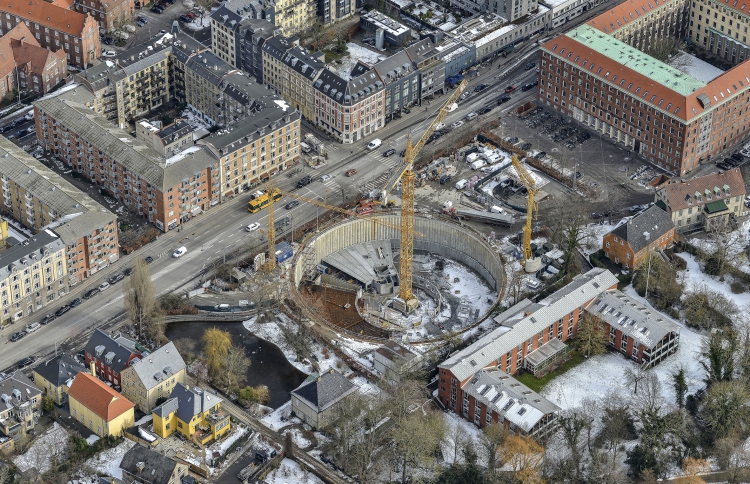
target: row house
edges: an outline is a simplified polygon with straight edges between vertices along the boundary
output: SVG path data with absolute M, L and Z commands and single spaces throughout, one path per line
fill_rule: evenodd
M 102 380 L 119 387 L 121 383 L 121 373 L 128 367 L 141 359 L 142 352 L 135 342 L 120 335 L 112 337 L 99 329 L 95 329 L 84 348 L 84 356 L 86 365 L 90 368 L 92 374 Z
M 65 255 L 65 245 L 55 233 L 49 230 L 38 233 L 30 239 L 0 252 L 0 322 L 11 322 L 32 314 L 48 305 L 55 303 L 58 298 L 68 292 L 68 282 Z
M 689 179 L 679 179 L 671 180 L 657 187 L 655 193 L 655 204 L 665 210 L 671 219 L 678 233 L 691 233 L 709 229 L 714 224 L 718 224 L 719 228 L 730 226 L 731 222 L 743 214 L 743 207 L 747 192 L 741 171 L 738 167 L 732 169 Z
M 347 80 L 326 68 L 314 84 L 315 104 L 315 125 L 344 144 L 349 144 L 362 140 L 384 126 L 385 122 L 385 85 L 373 69 L 365 73 Z
M 4 137 L 0 137 L 0 180 L 2 184 L 2 197 L 0 201 L 0 209 L 9 214 L 35 234 L 43 233 L 47 228 L 52 228 L 65 245 L 65 262 L 69 285 L 74 285 L 91 275 L 119 260 L 117 217 L 50 168 L 44 165 Z
M 299 111 L 304 119 L 313 120 L 315 115 L 313 85 L 325 68 L 324 56 L 323 52 L 310 53 L 299 47 L 297 39 L 280 36 L 275 36 L 265 41 L 262 47 L 263 65 L 263 83 L 270 89 L 281 95 L 293 108 Z
M 453 354 L 438 367 L 438 398 L 446 408 L 473 421 L 476 420 L 476 408 L 466 394 L 481 370 L 496 369 L 511 376 L 522 370 L 530 371 L 536 374 L 541 374 L 561 360 L 561 354 L 566 351 L 564 343 L 577 333 L 578 323 L 586 307 L 607 290 L 616 288 L 618 279 L 606 269 L 595 268 L 584 274 L 576 276 L 570 283 L 538 303 L 524 300 L 497 316 L 495 320 L 500 326 L 464 349 Z M 486 413 L 478 421 L 478 425 L 483 427 L 487 424 Z M 503 374 L 497 373 L 491 378 L 502 379 Z M 522 425 L 516 429 L 529 433 Z M 536 422 L 529 429 L 537 429 Z M 545 422 L 537 428 L 546 427 Z
M 153 223 L 159 230 L 168 231 L 206 210 L 218 200 L 218 160 L 203 148 L 193 146 L 167 159 L 148 145 L 115 126 L 88 107 L 93 103 L 93 95 L 85 89 L 75 89 L 52 98 L 36 101 L 37 137 L 43 147 L 54 152 L 66 165 Z
M 27 26 L 40 46 L 54 52 L 62 48 L 66 54 L 68 64 L 84 68 L 92 65 L 93 61 L 99 58 L 101 49 L 99 33 L 99 26 L 94 18 L 89 14 L 79 13 L 42 0 L 32 0 L 27 4 L 23 2 L 12 2 L 0 7 L 0 36 L 4 35 L 10 31 L 17 25 L 23 23 Z

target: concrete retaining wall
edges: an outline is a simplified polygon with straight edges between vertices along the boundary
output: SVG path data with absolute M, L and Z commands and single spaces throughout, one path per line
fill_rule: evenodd
M 446 219 L 418 217 L 415 220 L 415 230 L 422 233 L 424 237 L 416 236 L 414 242 L 415 251 L 429 251 L 457 261 L 474 270 L 498 293 L 502 293 L 504 272 L 500 258 L 484 240 L 465 227 Z M 317 265 L 326 256 L 350 246 L 374 240 L 391 239 L 395 251 L 400 246 L 400 230 L 375 223 L 369 218 L 347 220 L 310 239 L 306 244 L 314 247 L 315 256 L 314 260 Z M 295 257 L 293 271 L 295 287 L 303 280 L 305 264 L 309 262 L 305 256 Z M 377 218 L 395 227 L 400 227 L 400 215 L 381 215 Z

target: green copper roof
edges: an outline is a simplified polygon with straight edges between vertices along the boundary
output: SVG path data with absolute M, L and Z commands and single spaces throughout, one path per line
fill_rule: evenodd
M 717 200 L 719 201 L 709 202 L 704 206 L 704 210 L 709 214 L 715 213 L 728 210 L 728 208 L 723 200 Z
M 707 84 L 690 76 L 679 70 L 668 65 L 593 27 L 583 24 L 565 35 L 587 46 L 597 52 L 608 57 L 619 64 L 623 65 L 684 96 L 689 95 Z

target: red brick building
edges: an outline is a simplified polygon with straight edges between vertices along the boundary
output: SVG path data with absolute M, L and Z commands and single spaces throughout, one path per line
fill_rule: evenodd
M 44 94 L 59 83 L 65 80 L 68 74 L 68 66 L 65 52 L 61 49 L 49 49 L 41 47 L 30 30 L 24 23 L 20 23 L 0 38 L 0 98 L 13 94 L 14 89 L 31 90 Z
M 617 226 L 609 233 L 604 236 L 602 248 L 607 258 L 616 264 L 622 264 L 624 268 L 635 269 L 647 258 L 650 252 L 657 249 L 666 249 L 674 243 L 675 227 L 669 215 L 660 207 L 654 205 Z
M 99 58 L 101 49 L 99 34 L 99 26 L 94 18 L 90 15 L 79 13 L 42 0 L 32 0 L 28 2 L 10 2 L 0 5 L 0 36 L 4 35 L 13 29 L 18 24 L 25 23 L 40 46 L 54 52 L 61 49 L 66 53 L 68 63 L 84 68 L 90 66 L 94 59 Z
M 121 20 L 129 20 L 133 18 L 135 9 L 135 0 L 75 0 L 73 7 L 74 10 L 85 15 L 91 15 L 98 23 L 100 27 L 109 32 L 118 27 Z M 68 2 L 71 0 L 63 0 Z
M 111 383 L 116 386 L 120 385 L 120 375 L 122 371 L 141 358 L 141 353 L 136 346 L 135 342 L 121 336 L 114 338 L 100 330 L 96 329 L 85 346 L 84 351 L 86 365 L 91 368 L 93 364 L 92 372 L 100 379 Z

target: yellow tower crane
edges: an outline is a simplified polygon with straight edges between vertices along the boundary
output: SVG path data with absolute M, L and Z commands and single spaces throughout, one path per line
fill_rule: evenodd
M 536 196 L 539 190 L 533 178 L 520 161 L 517 155 L 512 155 L 512 163 L 520 179 L 527 191 L 527 213 L 526 222 L 523 229 L 523 262 L 524 268 L 527 273 L 532 273 L 538 271 L 541 266 L 541 262 L 539 258 L 534 258 L 531 249 L 532 223 L 538 210 Z
M 400 249 L 399 284 L 399 309 L 406 313 L 413 311 L 417 307 L 418 301 L 414 298 L 412 289 L 413 269 L 414 211 L 415 174 L 413 170 L 413 161 L 436 129 L 437 125 L 442 122 L 450 111 L 452 106 L 468 85 L 467 81 L 463 80 L 457 87 L 442 107 L 417 143 L 413 146 L 410 132 L 407 137 L 403 168 L 390 178 L 382 191 L 382 202 L 386 206 L 388 194 L 392 191 L 399 181 L 401 180 L 402 194 Z

